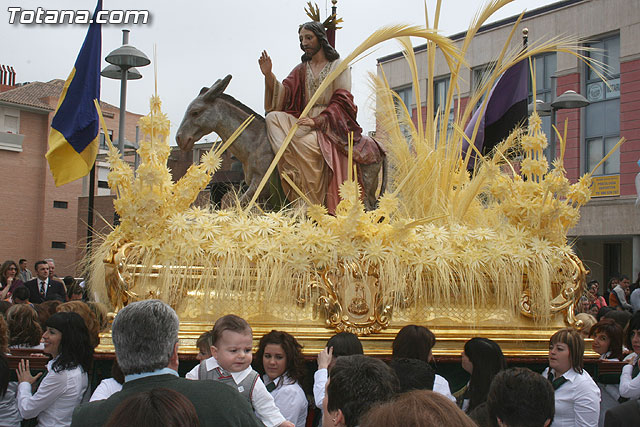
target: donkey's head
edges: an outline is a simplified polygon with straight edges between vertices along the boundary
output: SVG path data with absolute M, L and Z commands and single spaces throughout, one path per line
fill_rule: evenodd
M 218 113 L 214 107 L 214 102 L 219 95 L 226 89 L 232 77 L 231 75 L 227 75 L 224 79 L 219 79 L 209 88 L 203 87 L 199 94 L 188 106 L 182 121 L 176 135 L 176 139 L 177 143 L 182 150 L 187 151 L 191 150 L 194 144 L 204 136 L 214 131 L 219 120 Z

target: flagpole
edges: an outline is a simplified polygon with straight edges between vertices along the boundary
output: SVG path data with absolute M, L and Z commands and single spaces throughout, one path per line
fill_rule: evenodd
M 87 223 L 87 256 L 91 255 L 92 248 L 93 232 L 93 225 L 95 190 L 95 161 L 90 171 L 89 188 L 88 204 Z

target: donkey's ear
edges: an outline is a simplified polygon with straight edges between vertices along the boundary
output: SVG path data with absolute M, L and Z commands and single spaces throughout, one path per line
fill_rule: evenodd
M 207 87 L 202 87 L 202 88 L 199 93 L 199 97 L 200 96 L 207 92 L 210 89 Z
M 202 95 L 205 101 L 211 101 L 225 90 L 229 83 L 232 77 L 231 75 L 227 75 L 224 79 L 220 79 L 215 82 L 209 89 L 204 88 L 199 95 Z M 204 89 L 207 91 L 203 94 Z

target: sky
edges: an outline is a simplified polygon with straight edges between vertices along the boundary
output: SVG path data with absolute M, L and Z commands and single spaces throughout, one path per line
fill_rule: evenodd
M 273 61 L 273 72 L 281 81 L 301 59 L 297 31 L 298 25 L 309 20 L 304 11 L 307 0 L 241 0 L 229 1 L 103 0 L 103 10 L 149 10 L 149 23 L 126 25 L 116 24 L 102 25 L 102 58 L 122 44 L 122 28 L 130 29 L 130 44 L 142 51 L 153 61 L 154 45 L 157 50 L 157 75 L 158 93 L 171 122 L 171 144 L 175 145 L 175 133 L 189 103 L 202 88 L 229 74 L 233 76 L 226 92 L 258 112 L 263 113 L 264 80 L 257 63 L 261 51 L 266 49 Z M 10 24 L 9 7 L 18 7 L 24 10 L 36 10 L 39 6 L 49 10 L 94 10 L 96 0 L 7 0 L 0 12 L 0 40 L 4 41 L 0 55 L 0 64 L 11 66 L 16 70 L 16 82 L 45 81 L 68 78 L 87 31 L 87 26 L 79 24 Z M 336 48 L 343 58 L 376 30 L 384 26 L 394 24 L 425 25 L 424 0 L 337 0 L 338 14 L 344 21 L 336 36 Z M 376 73 L 376 59 L 401 50 L 397 42 L 389 41 L 352 66 L 352 91 L 359 109 L 358 121 L 365 132 L 375 129 L 374 102 L 368 79 L 368 72 Z M 467 29 L 475 14 L 485 2 L 478 0 L 443 0 L 439 28 L 444 35 L 453 35 Z M 127 111 L 143 114 L 149 113 L 149 97 L 154 94 L 154 63 L 139 69 L 144 78 L 127 82 Z M 515 0 L 490 18 L 489 23 L 555 2 L 551 0 Z M 120 82 L 102 77 L 101 100 L 119 107 Z M 330 12 L 331 0 L 316 0 L 323 20 Z M 435 11 L 435 0 L 426 0 L 431 18 Z M 424 44 L 422 39 L 416 39 L 414 45 Z M 103 68 L 108 65 L 103 59 Z

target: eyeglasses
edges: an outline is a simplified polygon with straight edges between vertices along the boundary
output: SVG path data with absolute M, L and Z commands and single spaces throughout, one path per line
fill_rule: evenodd
M 16 271 L 17 269 L 18 268 L 11 266 L 13 267 L 9 267 L 8 270 L 12 270 Z

